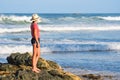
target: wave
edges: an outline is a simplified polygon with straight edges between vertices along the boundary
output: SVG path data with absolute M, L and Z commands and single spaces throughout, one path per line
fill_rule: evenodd
M 120 26 L 110 26 L 98 27 L 94 26 L 96 27 L 89 27 L 77 25 L 65 25 L 61 26 L 63 25 L 57 26 L 53 25 L 49 25 L 49 28 L 48 26 L 44 26 L 40 27 L 41 30 L 46 31 L 79 31 L 83 30 L 94 31 L 103 31 L 116 30 L 120 30 Z
M 24 16 L 11 15 L 7 16 L 9 15 L 0 15 L 0 23 L 3 24 L 28 24 L 29 23 L 30 24 L 31 23 L 30 18 L 31 20 L 31 16 L 26 16 L 28 15 Z M 50 17 L 45 18 L 41 17 L 42 21 L 41 24 L 54 24 L 58 23 L 56 24 L 63 23 L 71 21 L 74 21 L 72 22 L 77 21 L 79 21 L 79 18 L 71 17 L 61 17 L 55 18 L 54 15 L 51 19 Z
M 4 45 L 2 46 L 0 46 L 1 55 L 2 54 L 9 54 L 17 52 L 22 52 L 20 53 L 28 52 L 32 52 L 31 49 L 32 51 L 32 47 L 27 46 L 23 45 L 19 46 L 14 46 L 10 45 L 12 46 L 8 45 L 9 46 Z
M 47 53 L 62 52 L 71 52 L 69 53 L 76 52 L 89 52 L 98 51 L 96 52 L 105 51 L 120 51 L 120 43 L 118 42 L 82 42 L 78 43 L 78 41 L 76 44 L 72 43 L 71 44 L 67 43 L 66 44 L 60 43 L 56 43 L 58 44 L 54 43 L 48 44 L 49 43 L 45 44 L 47 43 L 41 43 L 41 53 Z M 4 46 L 0 46 L 1 55 L 2 54 L 9 54 L 17 52 L 22 52 L 20 53 L 28 52 L 32 52 L 32 46 L 30 45 L 2 45 Z
M 78 20 L 80 18 L 70 17 L 60 17 L 62 18 L 58 18 L 58 20 L 65 21 L 69 21 Z
M 0 18 L 0 23 L 16 23 L 14 22 L 19 23 L 30 23 L 30 21 L 31 17 L 27 16 L 21 16 L 11 15 L 9 16 L 5 15 L 1 15 Z
M 71 21 L 75 22 L 79 22 L 83 21 L 81 22 L 94 21 L 104 20 L 111 21 L 120 21 L 120 16 L 104 16 L 106 17 L 100 16 L 92 16 L 86 17 L 88 16 L 84 16 L 78 17 L 80 16 L 76 17 L 66 17 L 58 18 L 58 20 L 65 21 Z
M 74 16 L 76 15 L 72 16 L 74 15 L 69 15 L 63 16 L 65 15 L 57 16 L 58 17 L 51 15 L 45 15 L 48 17 L 43 16 L 42 18 L 41 16 L 42 21 L 41 24 L 69 24 L 67 23 L 71 24 L 76 23 L 74 24 L 78 23 L 81 24 L 86 23 L 84 24 L 89 23 L 94 23 L 94 21 L 98 21 L 99 23 L 99 20 L 107 20 L 110 21 L 108 20 L 116 21 L 120 21 L 120 16 L 112 17 L 114 16 L 108 16 L 102 17 L 104 16 L 96 16 L 98 15 L 94 16 L 88 16 L 82 15 Z M 16 15 L 0 15 L 0 24 L 30 24 L 31 23 L 30 18 L 31 20 L 31 16 L 29 15 L 22 15 L 24 16 Z M 56 15 L 55 13 L 54 15 Z
M 111 44 L 113 45 L 109 44 L 56 44 L 52 45 L 48 45 L 46 46 L 46 45 L 42 47 L 49 47 L 47 48 L 52 52 L 91 52 L 98 51 L 96 52 L 107 51 L 120 51 L 120 46 L 117 44 Z
M 53 32 L 51 31 L 55 32 L 54 31 L 60 32 L 65 31 L 85 31 L 83 30 L 92 31 L 109 31 L 120 30 L 120 26 L 111 26 L 97 27 L 90 27 L 75 25 L 41 25 L 43 26 L 39 26 L 41 31 L 42 31 L 45 32 L 43 31 L 49 32 Z M 26 32 L 30 31 L 30 28 L 23 27 L 21 28 L 0 28 L 0 33 L 15 33 L 22 32 Z
M 32 53 L 32 46 L 22 45 L 16 45 L 18 46 L 14 45 L 2 45 L 4 46 L 0 46 L 1 55 L 2 54 L 9 54 L 18 52 L 23 53 L 28 52 Z M 42 54 L 44 52 L 48 52 L 46 53 L 51 52 L 52 52 L 49 48 L 45 47 L 41 48 L 41 50 Z
M 41 24 L 62 24 L 60 23 L 64 24 L 70 22 L 79 22 L 77 23 L 82 22 L 80 21 L 85 19 L 86 21 L 88 18 L 88 20 L 92 18 L 90 17 L 75 17 L 69 16 L 63 17 L 65 16 L 57 17 L 57 18 L 53 16 L 54 17 L 50 17 L 44 18 L 46 17 L 41 17 L 42 21 Z M 26 16 L 28 15 L 24 16 L 11 15 L 7 16 L 9 15 L 0 15 L 0 23 L 3 24 L 26 24 L 31 23 L 30 18 L 31 20 L 31 16 Z
M 0 23 L 3 24 L 30 24 L 31 23 L 30 18 L 31 20 L 31 16 L 23 15 L 25 16 L 12 15 L 0 15 Z M 46 18 L 42 18 L 41 16 L 42 21 L 41 24 L 47 24 L 52 23 L 51 20 L 50 20 Z
M 46 42 L 41 44 L 42 49 L 43 48 L 46 48 L 46 51 L 50 52 L 49 51 L 53 53 L 54 52 L 71 52 L 69 53 L 74 52 L 92 52 L 96 51 L 94 52 L 98 51 L 96 52 L 107 51 L 118 51 L 119 53 L 120 49 L 120 42 L 103 42 L 89 41 L 73 41 L 69 40 L 69 42 L 67 39 L 67 42 L 63 40 L 64 41 L 58 42 L 54 42 L 46 43 Z
M 23 32 L 30 31 L 30 29 L 28 28 L 0 28 L 0 33 L 10 33 Z
M 104 20 L 115 21 L 120 21 L 120 16 L 112 17 L 113 16 L 109 16 L 105 17 L 97 17 Z

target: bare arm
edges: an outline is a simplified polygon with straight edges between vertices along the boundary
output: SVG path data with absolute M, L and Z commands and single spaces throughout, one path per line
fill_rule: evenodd
M 39 47 L 39 43 L 38 38 L 37 31 L 38 30 L 34 29 L 34 36 L 37 43 L 36 46 Z

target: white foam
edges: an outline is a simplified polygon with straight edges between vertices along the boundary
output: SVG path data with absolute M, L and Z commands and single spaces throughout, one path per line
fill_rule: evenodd
M 57 19 L 59 20 L 66 21 L 70 21 L 77 20 L 77 18 L 71 17 L 64 17 Z
M 102 31 L 115 30 L 120 30 L 120 26 L 119 25 L 117 26 L 111 26 L 97 27 L 98 26 L 89 27 L 77 25 L 42 25 L 40 28 L 41 30 L 46 31 L 79 31 L 83 30 L 96 31 Z
M 30 28 L 0 28 L 0 33 L 6 33 L 19 32 L 30 31 Z
M 113 30 L 111 31 L 116 30 L 120 30 L 120 26 L 119 25 L 117 26 L 110 26 L 98 27 L 94 26 L 96 27 L 92 26 L 94 27 L 89 27 L 77 25 L 39 25 L 41 31 L 59 31 L 57 32 L 66 31 L 85 31 L 83 30 L 90 31 L 109 31 Z M 8 33 L 17 32 L 21 32 L 30 31 L 30 27 L 24 27 L 20 28 L 0 28 L 0 33 Z
M 64 68 L 65 70 L 73 73 L 77 75 L 88 74 L 97 74 L 98 76 L 98 74 L 103 76 L 107 76 L 105 75 L 110 76 L 115 76 L 120 75 L 120 73 L 118 72 L 104 71 L 98 71 L 85 69 L 75 68 Z M 108 80 L 108 79 L 107 78 L 107 80 Z M 113 80 L 114 80 L 114 79 L 113 78 Z
M 9 16 L 3 15 L 0 16 L 0 21 L 2 21 L 6 20 L 20 22 L 18 21 L 30 22 L 31 17 L 27 16 L 19 16 L 11 15 Z
M 46 47 L 44 47 L 40 49 L 42 53 L 51 53 L 52 52 L 50 48 Z
M 3 45 L 5 46 L 0 46 L 0 54 L 9 54 L 17 52 L 23 53 L 28 52 L 32 53 L 32 46 L 20 45 L 17 46 L 13 45 L 15 46 L 11 45 Z M 52 51 L 48 48 L 46 47 L 42 47 L 44 48 L 41 48 L 41 53 L 51 52 Z
M 84 41 L 80 42 L 76 42 L 75 44 L 75 42 L 71 44 L 69 43 L 64 44 L 66 43 L 52 43 L 52 45 L 47 44 L 49 43 L 45 44 L 47 46 L 41 47 L 41 53 L 49 53 L 63 51 L 63 52 L 66 51 L 64 52 L 71 51 L 92 51 L 90 50 L 94 51 L 98 51 L 96 50 L 101 51 L 99 50 L 104 51 L 112 50 L 116 51 L 120 51 L 120 42 L 102 42 L 88 41 Z M 3 54 L 9 54 L 17 52 L 23 53 L 27 52 L 31 52 L 32 54 L 32 46 L 22 45 L 14 46 L 16 45 L 2 45 L 4 46 L 0 46 L 0 53 Z M 93 45 L 95 46 L 91 46 L 91 44 Z M 84 45 L 86 46 L 83 46 Z
M 60 46 L 63 48 L 61 49 L 60 49 L 55 46 L 52 46 L 54 47 L 50 49 L 53 51 L 55 50 L 56 52 L 57 50 L 60 51 L 58 50 L 65 51 L 92 51 L 90 50 L 95 51 L 113 51 L 111 50 L 116 51 L 120 51 L 120 42 L 104 42 L 90 41 L 79 41 L 81 42 L 77 41 L 78 42 L 72 41 L 68 41 L 70 42 L 57 42 L 59 43 L 56 42 L 55 44 Z M 93 45 L 95 46 L 90 46 Z M 55 48 L 57 49 L 52 49 Z M 84 44 L 84 48 L 83 46 Z
M 118 42 L 114 43 L 113 41 L 113 43 L 109 43 L 108 45 L 108 49 L 109 48 L 112 50 L 120 50 L 120 43 Z
M 120 21 L 120 16 L 112 17 L 113 16 L 109 16 L 107 17 L 98 17 L 105 20 L 117 21 Z
M 3 45 L 5 46 L 0 46 L 0 50 L 1 54 L 9 54 L 17 52 L 22 52 L 20 53 L 27 52 L 31 52 L 32 48 L 32 47 L 27 46 L 23 45 L 19 46 L 14 46 L 10 45 L 12 46 L 8 45 L 9 46 Z
M 57 43 L 57 41 L 46 43 L 46 42 L 42 44 L 45 44 L 46 48 L 46 49 L 49 53 L 49 49 L 51 52 L 68 52 L 66 51 L 70 52 L 69 51 L 73 52 L 76 51 L 74 52 L 79 51 L 120 51 L 120 46 L 116 46 L 116 45 L 120 45 L 120 42 L 104 42 L 90 41 L 76 41 L 68 40 L 64 40 L 62 41 L 58 41 Z

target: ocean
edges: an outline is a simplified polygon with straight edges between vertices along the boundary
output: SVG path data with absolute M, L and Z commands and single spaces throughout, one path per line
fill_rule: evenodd
M 98 72 L 105 73 L 120 73 L 120 14 L 106 13 L 101 14 L 89 13 L 88 14 L 82 13 L 70 13 L 66 14 L 62 13 L 64 14 L 39 14 L 42 19 L 42 22 L 38 24 L 40 29 L 40 35 L 41 53 L 41 57 L 50 60 L 57 62 L 60 65 L 66 70 L 71 71 L 78 74 L 80 73 L 89 72 L 100 73 Z M 30 22 L 31 16 L 33 14 L 17 13 L 0 13 L 0 62 L 4 63 L 8 61 L 6 61 L 6 57 L 10 55 L 11 53 L 20 52 L 22 53 L 27 52 L 32 52 L 31 37 L 30 29 L 30 25 L 31 21 Z

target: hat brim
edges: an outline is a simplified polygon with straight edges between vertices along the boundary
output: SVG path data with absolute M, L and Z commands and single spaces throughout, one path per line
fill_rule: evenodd
M 41 20 L 39 16 L 38 18 L 34 19 L 33 18 L 29 20 L 33 21 L 36 21 L 41 22 Z
M 40 20 L 39 16 L 38 18 L 32 19 L 34 18 L 29 19 L 32 21 Z

